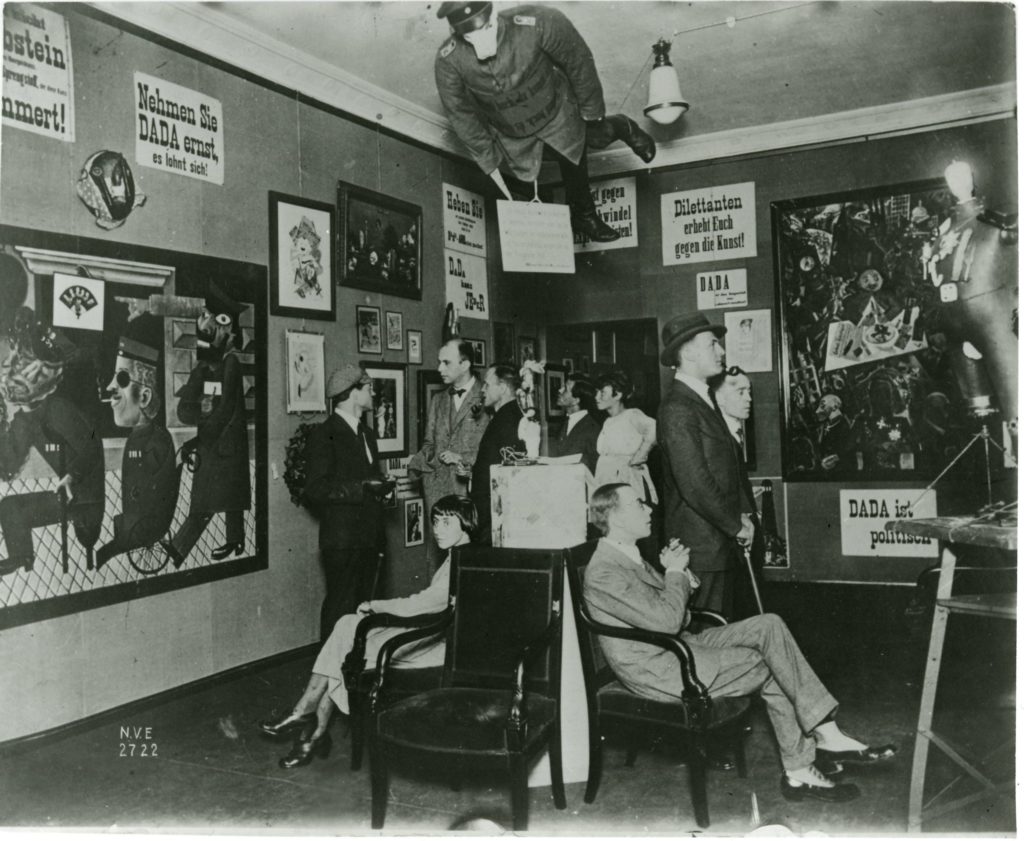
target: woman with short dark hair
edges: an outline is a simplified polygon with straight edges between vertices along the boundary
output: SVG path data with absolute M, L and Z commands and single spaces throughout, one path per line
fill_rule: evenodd
M 637 408 L 626 408 L 626 402 L 634 395 L 634 388 L 627 375 L 619 370 L 614 370 L 598 377 L 595 382 L 597 388 L 596 407 L 609 413 L 597 441 L 598 459 L 595 472 L 596 485 L 624 482 L 634 488 L 639 498 L 653 505 L 658 502 L 658 496 L 647 466 L 647 458 L 657 439 L 656 421 Z

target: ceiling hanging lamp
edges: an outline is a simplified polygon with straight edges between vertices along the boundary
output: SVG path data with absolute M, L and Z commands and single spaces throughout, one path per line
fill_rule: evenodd
M 645 115 L 659 124 L 668 125 L 676 120 L 690 108 L 689 103 L 683 98 L 677 74 L 669 58 L 671 43 L 663 38 L 651 47 L 654 53 L 654 65 L 650 74 L 648 103 L 644 110 Z

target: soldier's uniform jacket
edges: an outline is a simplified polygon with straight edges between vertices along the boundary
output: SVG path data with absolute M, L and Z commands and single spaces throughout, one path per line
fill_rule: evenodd
M 497 53 L 493 58 L 479 62 L 471 45 L 455 35 L 449 38 L 440 49 L 434 64 L 438 93 L 454 130 L 483 171 L 489 173 L 505 162 L 515 177 L 525 181 L 537 180 L 545 143 L 576 164 L 585 152 L 586 134 L 584 120 L 598 120 L 605 116 L 603 92 L 589 48 L 568 19 L 556 10 L 538 6 L 520 6 L 497 14 Z
M 115 519 L 115 538 L 132 548 L 150 543 L 163 536 L 171 524 L 178 491 L 178 478 L 173 440 L 165 427 L 154 422 L 133 429 L 125 442 L 122 463 L 122 511 L 119 519 Z

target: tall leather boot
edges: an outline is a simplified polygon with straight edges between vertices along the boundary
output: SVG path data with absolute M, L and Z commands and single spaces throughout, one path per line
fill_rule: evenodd
M 571 215 L 571 221 L 574 232 L 583 234 L 590 240 L 596 242 L 610 242 L 619 239 L 619 233 L 606 224 L 597 214 L 590 188 L 586 154 L 585 150 L 578 165 L 574 164 L 559 153 L 557 157 L 566 190 L 566 196 Z
M 656 144 L 652 137 L 641 129 L 635 121 L 623 114 L 615 114 L 596 121 L 587 122 L 587 147 L 604 150 L 612 141 L 620 140 L 627 144 L 642 161 L 649 163 L 654 159 L 656 152 Z

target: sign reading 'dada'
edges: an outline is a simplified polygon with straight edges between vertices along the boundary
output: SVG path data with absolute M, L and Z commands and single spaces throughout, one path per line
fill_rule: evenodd
M 3 124 L 67 142 L 75 141 L 74 96 L 70 38 L 66 21 L 61 15 L 31 4 L 5 3 L 3 11 L 4 33 L 2 117 Z
M 664 194 L 661 198 L 661 212 L 663 247 L 663 265 L 669 266 L 756 256 L 755 182 L 737 184 Z
M 841 551 L 844 556 L 878 556 L 935 558 L 938 553 L 938 544 L 935 540 L 892 531 L 885 528 L 886 523 L 893 520 L 916 518 L 931 518 L 937 516 L 935 490 L 925 492 L 921 489 L 876 489 L 872 490 L 840 490 L 841 522 Z
M 137 115 L 136 162 L 141 165 L 222 185 L 224 181 L 223 113 L 220 101 L 200 93 L 136 71 L 134 96 Z
M 444 247 L 465 253 L 486 257 L 486 222 L 483 198 L 476 193 L 442 182 L 444 235 Z
M 486 260 L 482 257 L 458 252 L 445 248 L 444 253 L 446 272 L 446 303 L 452 303 L 461 317 L 489 319 L 487 288 Z

